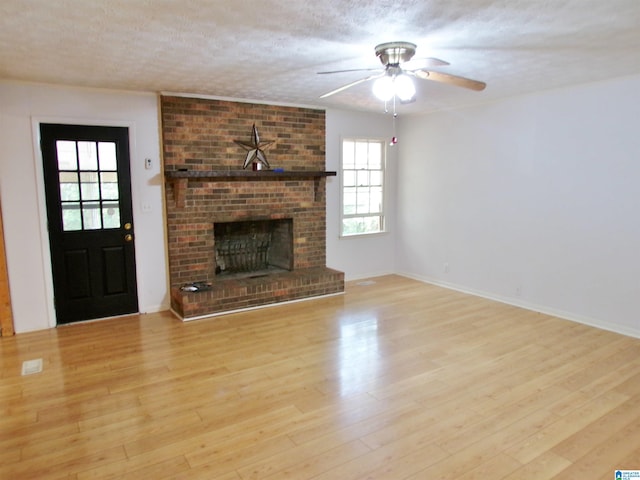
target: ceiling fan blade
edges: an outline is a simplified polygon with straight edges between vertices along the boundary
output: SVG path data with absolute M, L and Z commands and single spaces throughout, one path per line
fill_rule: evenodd
M 326 74 L 345 73 L 349 72 L 368 71 L 381 71 L 382 69 L 378 67 L 376 68 L 367 68 L 351 69 L 341 70 L 329 71 L 325 71 L 317 72 L 317 74 Z
M 385 75 L 384 71 L 383 73 L 369 76 L 350 83 L 322 95 L 318 98 L 325 98 L 345 90 L 358 84 L 377 78 L 381 77 Z
M 485 89 L 487 83 L 454 75 L 439 72 L 424 70 L 417 70 L 410 72 L 420 78 L 445 83 L 477 91 L 481 91 Z

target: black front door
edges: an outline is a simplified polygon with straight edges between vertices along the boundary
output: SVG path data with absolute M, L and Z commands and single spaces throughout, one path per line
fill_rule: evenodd
M 50 124 L 40 124 L 49 234 L 57 324 L 119 315 L 138 312 L 138 307 L 135 265 L 128 131 L 127 127 L 108 127 Z

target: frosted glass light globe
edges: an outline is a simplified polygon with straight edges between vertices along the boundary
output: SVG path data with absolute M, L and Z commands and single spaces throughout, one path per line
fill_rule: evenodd
M 401 101 L 409 101 L 415 96 L 416 90 L 412 80 L 406 75 L 402 74 L 395 78 L 395 92 Z
M 373 88 L 373 92 L 376 97 L 383 101 L 388 101 L 393 97 L 394 93 L 394 83 L 391 77 L 386 75 L 374 81 Z

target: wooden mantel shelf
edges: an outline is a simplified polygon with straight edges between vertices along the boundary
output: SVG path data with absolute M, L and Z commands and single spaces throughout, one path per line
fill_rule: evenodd
M 320 179 L 330 176 L 336 176 L 336 171 L 306 171 L 302 170 L 292 171 L 260 170 L 256 171 L 252 170 L 168 170 L 164 172 L 166 180 L 173 184 L 174 192 L 174 196 L 177 207 L 183 208 L 185 203 L 185 197 L 186 189 L 189 181 L 198 181 L 219 182 L 236 180 L 245 181 L 278 180 L 286 180 L 296 178 L 310 178 L 314 180 L 314 198 L 318 201 Z
M 304 170 L 295 171 L 257 170 L 259 171 L 249 170 L 168 170 L 164 172 L 167 179 L 188 178 L 196 178 L 201 179 L 205 178 L 216 179 L 222 179 L 218 181 L 225 181 L 230 178 L 257 179 L 265 178 L 274 179 L 300 178 L 307 177 L 324 177 L 337 175 L 335 171 L 302 171 Z

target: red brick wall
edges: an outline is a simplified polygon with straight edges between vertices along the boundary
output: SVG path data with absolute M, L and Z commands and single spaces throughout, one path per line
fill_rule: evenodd
M 294 271 L 326 266 L 326 215 L 325 178 L 320 179 L 316 196 L 313 178 L 289 178 L 285 180 L 262 179 L 250 181 L 239 179 L 212 182 L 210 178 L 190 178 L 185 193 L 183 206 L 176 205 L 174 188 L 170 182 L 166 183 L 169 257 L 171 283 L 173 287 L 196 281 L 216 282 L 213 223 L 252 219 L 293 218 Z M 325 113 L 321 110 L 194 98 L 162 96 L 161 107 L 165 170 L 242 170 L 246 152 L 234 140 L 250 141 L 254 122 L 262 142 L 273 140 L 273 144 L 264 150 L 272 168 L 282 168 L 288 171 L 325 171 Z
M 162 96 L 161 101 L 162 122 L 165 165 L 167 169 L 184 167 L 196 170 L 229 170 L 242 169 L 246 152 L 233 140 L 250 141 L 253 123 L 257 127 L 261 142 L 275 141 L 264 150 L 271 168 L 283 168 L 287 170 L 325 170 L 325 112 L 321 110 L 194 98 Z

